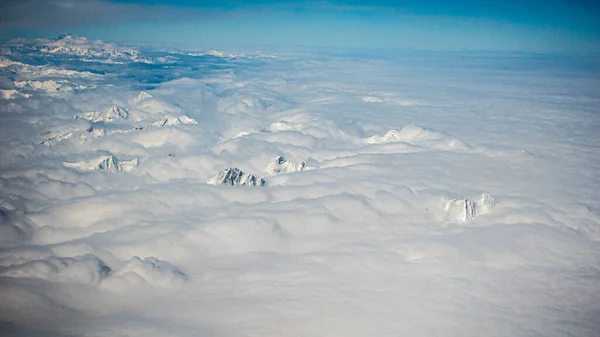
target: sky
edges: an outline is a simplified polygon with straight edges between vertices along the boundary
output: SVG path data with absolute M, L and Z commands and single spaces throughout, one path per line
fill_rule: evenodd
M 4 38 L 17 37 L 49 37 L 68 32 L 73 34 L 120 42 L 164 45 L 190 49 L 223 48 L 236 49 L 259 48 L 293 48 L 297 47 L 342 49 L 367 48 L 373 49 L 398 48 L 436 50 L 479 50 L 587 53 L 600 51 L 600 5 L 597 1 L 535 0 L 513 1 L 458 0 L 394 1 L 383 0 L 369 1 L 286 1 L 254 0 L 250 1 L 130 0 L 111 1 L 107 0 L 8 0 L 0 3 L 0 36 Z

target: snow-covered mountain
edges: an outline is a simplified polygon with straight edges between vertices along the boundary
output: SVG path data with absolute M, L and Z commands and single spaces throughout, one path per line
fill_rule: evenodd
M 43 134 L 44 138 L 39 144 L 52 147 L 58 143 L 65 140 L 74 139 L 78 139 L 80 143 L 86 142 L 90 136 L 95 138 L 99 138 L 105 135 L 105 131 L 104 129 L 94 125 L 93 125 L 84 130 L 73 128 L 63 131 L 60 130 L 48 132 Z
M 145 91 L 141 91 L 136 97 L 134 100 L 135 102 L 139 102 L 146 99 L 152 98 L 154 96 L 149 93 Z
M 106 112 L 102 113 L 97 111 L 87 112 L 82 113 L 75 116 L 76 119 L 83 119 L 88 120 L 94 122 L 112 122 L 118 120 L 123 120 L 128 119 L 129 115 L 129 110 L 118 106 L 111 106 Z
M 464 222 L 475 218 L 476 217 L 487 213 L 496 206 L 496 201 L 489 193 L 482 193 L 478 199 L 474 201 L 465 199 L 451 199 L 446 202 L 444 208 L 446 212 L 446 220 L 452 222 Z
M 64 140 L 70 139 L 75 136 L 78 132 L 79 131 L 74 130 L 71 130 L 67 131 L 63 131 L 44 133 L 45 138 L 39 144 L 47 146 L 52 148 L 55 144 Z
M 84 37 L 79 37 L 69 34 L 65 34 L 53 39 L 15 39 L 7 41 L 6 46 L 22 49 L 32 52 L 43 54 L 66 55 L 71 56 L 90 61 L 96 60 L 100 61 L 119 62 L 119 61 L 149 63 L 156 63 L 155 59 L 143 56 L 138 49 L 119 46 L 115 44 L 106 42 L 99 40 L 91 40 Z
M 128 48 L 120 48 L 113 44 L 104 42 L 100 40 L 89 40 L 84 37 L 76 37 L 70 34 L 65 34 L 38 46 L 40 52 L 54 54 L 68 54 L 81 57 L 96 58 L 119 59 L 128 59 L 134 61 L 139 57 L 139 53 L 137 50 Z
M 86 130 L 90 135 L 96 138 L 98 138 L 104 136 L 105 132 L 105 130 L 94 125 L 93 125 L 86 129 Z
M 184 115 L 178 117 L 170 115 L 167 115 L 160 120 L 153 123 L 152 122 L 152 126 L 156 126 L 159 127 L 176 125 L 181 124 L 197 124 L 197 122 L 193 119 Z
M 295 172 L 312 169 L 313 168 L 309 166 L 304 162 L 300 162 L 296 163 L 288 162 L 283 156 L 278 156 L 277 158 L 267 165 L 266 171 L 272 175 L 282 173 L 286 173 Z
M 48 94 L 58 93 L 71 92 L 75 90 L 79 90 L 86 89 L 87 86 L 75 84 L 65 80 L 27 80 L 23 81 L 14 81 L 14 86 L 19 89 L 27 90 L 32 91 L 42 91 Z
M 407 125 L 399 130 L 391 129 L 382 136 L 376 135 L 369 137 L 359 139 L 359 143 L 372 144 L 376 145 L 399 142 L 403 142 L 409 144 L 417 144 L 421 145 L 425 144 L 429 144 L 429 146 L 442 147 L 446 149 L 466 149 L 470 148 L 470 145 L 443 133 L 414 125 Z
M 126 161 L 120 160 L 114 156 L 108 155 L 106 156 L 102 156 L 79 162 L 64 162 L 63 165 L 67 167 L 74 168 L 83 171 L 100 170 L 113 172 L 120 171 L 129 172 L 138 165 L 139 160 L 136 158 L 132 160 Z
M 5 57 L 0 57 L 0 69 L 3 68 L 7 68 L 13 66 L 24 67 L 29 65 L 23 64 L 25 63 L 13 61 Z
M 266 181 L 263 179 L 252 174 L 248 174 L 235 167 L 230 167 L 232 168 L 225 169 L 220 172 L 206 183 L 214 185 L 222 184 L 234 186 L 262 186 L 266 185 Z

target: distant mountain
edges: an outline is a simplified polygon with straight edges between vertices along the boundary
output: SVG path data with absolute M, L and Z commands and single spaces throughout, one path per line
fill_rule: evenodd
M 223 170 L 218 174 L 206 183 L 214 185 L 222 184 L 234 186 L 262 186 L 266 185 L 266 181 L 263 179 L 254 175 L 245 173 L 237 168 L 232 167 L 227 169 Z
M 288 162 L 283 156 L 278 156 L 275 160 L 268 164 L 266 171 L 273 175 L 281 173 L 286 173 L 295 172 L 312 169 L 313 168 L 308 166 L 305 162 L 294 163 Z
M 99 138 L 105 136 L 105 130 L 96 126 L 91 126 L 84 130 L 78 130 L 75 128 L 69 130 L 61 131 L 55 131 L 47 132 L 43 135 L 45 139 L 39 143 L 41 144 L 52 148 L 56 144 L 65 140 L 74 139 L 78 139 L 80 143 L 86 142 L 90 136 L 95 138 Z
M 390 130 L 383 136 L 379 136 L 377 135 L 369 137 L 363 139 L 364 142 L 370 144 L 379 144 L 393 142 L 411 142 L 429 140 L 436 140 L 448 137 L 440 132 L 438 132 L 413 125 L 408 125 L 399 130 Z
M 120 160 L 114 156 L 101 156 L 99 157 L 90 159 L 85 161 L 70 163 L 72 162 L 64 162 L 63 165 L 67 167 L 74 168 L 83 171 L 100 170 L 113 172 L 117 171 L 121 171 L 128 172 L 138 165 L 138 158 L 128 161 Z
M 75 90 L 85 89 L 85 86 L 78 85 L 65 80 L 48 80 L 44 81 L 34 80 L 27 80 L 23 81 L 13 81 L 15 88 L 22 89 L 30 91 L 40 91 L 44 92 L 48 94 L 59 93 L 71 92 Z
M 71 130 L 62 132 L 61 131 L 55 132 L 49 132 L 43 135 L 46 137 L 40 144 L 45 146 L 52 147 L 57 143 L 71 138 L 75 136 L 78 132 L 74 130 Z
M 129 115 L 128 109 L 123 108 L 118 106 L 113 106 L 109 109 L 103 113 L 96 111 L 82 113 L 75 116 L 75 119 L 84 119 L 89 120 L 93 122 L 112 122 L 116 120 L 123 120 L 128 119 Z
M 452 199 L 447 202 L 445 206 L 445 209 L 448 221 L 464 222 L 473 219 L 478 216 L 488 213 L 496 204 L 495 200 L 489 193 L 484 193 L 475 201 L 464 199 Z
M 16 39 L 7 41 L 6 45 L 15 48 L 23 49 L 34 52 L 45 54 L 59 54 L 76 56 L 80 58 L 89 60 L 108 61 L 111 63 L 122 61 L 148 63 L 156 63 L 155 59 L 142 56 L 139 50 L 132 48 L 122 47 L 99 40 L 90 40 L 84 37 L 79 37 L 69 34 L 63 34 L 54 39 Z
M 159 127 L 175 125 L 182 124 L 197 124 L 197 122 L 193 119 L 186 116 L 185 115 L 177 117 L 171 115 L 167 115 L 160 120 L 156 122 L 155 122 L 151 125 Z
M 152 98 L 153 96 L 145 91 L 141 91 L 134 100 L 134 101 L 139 102 L 145 99 Z

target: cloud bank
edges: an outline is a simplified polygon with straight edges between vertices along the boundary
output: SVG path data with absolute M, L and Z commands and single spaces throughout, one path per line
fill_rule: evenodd
M 591 336 L 600 329 L 596 318 L 600 310 L 600 230 L 597 132 L 598 74 L 584 67 L 588 59 L 523 54 L 453 53 L 338 54 L 191 52 L 132 48 L 68 35 L 56 39 L 12 40 L 1 46 L 0 165 L 0 328 L 5 335 L 184 336 L 430 335 L 447 336 Z

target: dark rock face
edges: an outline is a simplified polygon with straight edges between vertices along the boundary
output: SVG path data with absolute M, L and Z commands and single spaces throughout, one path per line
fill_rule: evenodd
M 224 184 L 234 186 L 262 186 L 266 185 L 266 181 L 263 179 L 254 175 L 245 173 L 239 169 L 234 167 L 232 167 L 219 172 L 219 174 L 207 182 L 210 184 Z

